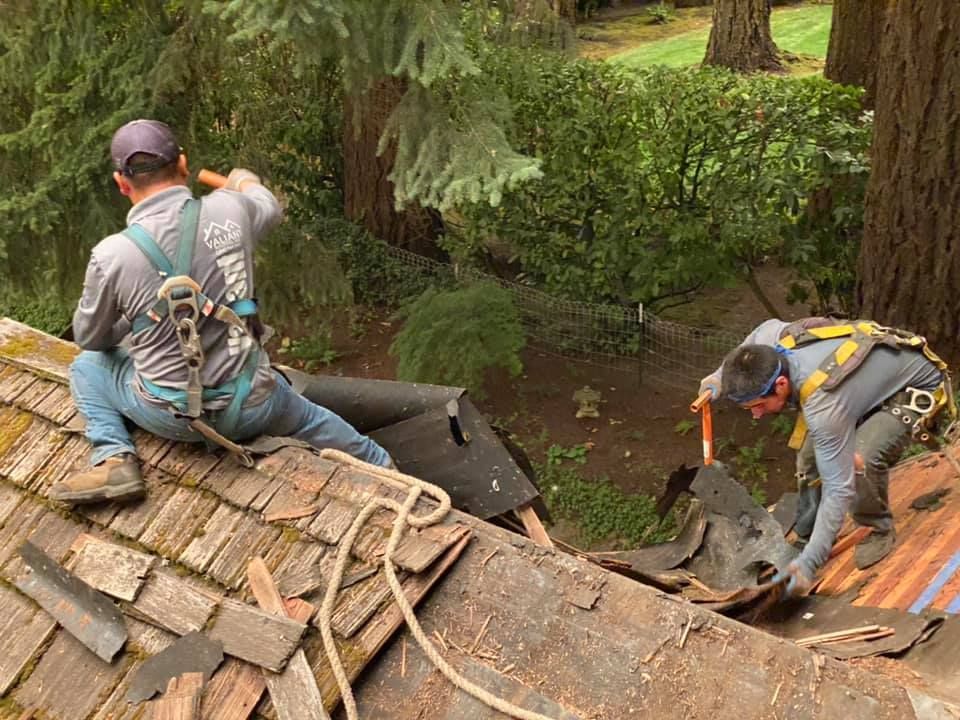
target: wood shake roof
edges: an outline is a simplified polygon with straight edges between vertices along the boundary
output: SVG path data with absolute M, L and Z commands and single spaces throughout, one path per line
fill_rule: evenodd
M 133 720 L 149 717 L 143 705 L 128 704 L 125 693 L 145 660 L 170 646 L 177 637 L 197 630 L 222 642 L 227 658 L 204 687 L 199 717 L 211 720 L 284 717 L 271 706 L 262 667 L 280 669 L 301 648 L 328 710 L 338 703 L 338 693 L 308 605 L 288 601 L 286 618 L 261 609 L 253 601 L 247 572 L 251 559 L 260 556 L 282 592 L 312 590 L 330 576 L 337 548 L 352 520 L 372 496 L 400 497 L 397 490 L 357 467 L 337 464 L 300 447 L 284 447 L 248 470 L 230 458 L 137 432 L 136 441 L 149 491 L 143 503 L 67 509 L 46 499 L 50 485 L 87 463 L 87 441 L 72 430 L 75 411 L 64 381 L 75 347 L 13 322 L 0 320 L 0 720 L 19 720 L 25 710 L 36 710 L 36 718 L 64 720 Z M 559 718 L 691 717 L 715 720 L 783 717 L 904 719 L 915 717 L 911 695 L 903 688 L 663 594 L 455 511 L 443 523 L 418 531 L 408 530 L 395 557 L 406 596 L 417 603 L 436 585 L 417 613 L 446 659 L 468 677 L 517 704 Z M 390 640 L 403 621 L 378 564 L 394 514 L 380 510 L 359 536 L 333 616 L 334 633 L 348 674 L 355 682 L 362 718 L 442 719 L 503 717 L 448 684 L 405 632 Z M 130 637 L 111 664 L 96 656 L 14 586 L 28 571 L 17 550 L 28 541 L 118 603 Z

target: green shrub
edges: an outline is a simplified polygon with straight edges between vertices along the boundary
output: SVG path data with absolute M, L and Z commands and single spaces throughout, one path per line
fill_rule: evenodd
M 576 469 L 550 461 L 536 468 L 544 498 L 554 517 L 570 521 L 577 526 L 581 542 L 588 548 L 602 541 L 617 540 L 626 547 L 633 547 L 642 542 L 658 542 L 668 540 L 676 529 L 673 514 L 669 514 L 663 523 L 659 523 L 655 509 L 656 499 L 646 494 L 626 494 L 606 478 L 593 480 L 584 478 Z
M 0 316 L 5 316 L 28 325 L 38 330 L 57 336 L 62 334 L 71 326 L 73 308 L 68 306 L 63 302 L 55 298 L 43 296 L 14 295 L 0 299 Z
M 666 24 L 675 18 L 675 11 L 669 6 L 664 3 L 664 1 L 652 6 L 647 9 L 647 14 L 650 19 L 650 24 Z
M 399 358 L 397 375 L 400 380 L 462 386 L 479 398 L 485 396 L 482 385 L 486 369 L 502 367 L 515 377 L 523 370 L 519 353 L 525 343 L 522 325 L 509 293 L 495 284 L 478 283 L 461 289 L 449 290 L 429 289 L 397 314 L 406 320 L 390 348 L 390 353 Z

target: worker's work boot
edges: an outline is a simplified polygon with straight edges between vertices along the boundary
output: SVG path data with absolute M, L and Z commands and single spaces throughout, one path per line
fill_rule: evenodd
M 875 529 L 855 547 L 854 556 L 855 564 L 858 569 L 863 570 L 877 563 L 889 554 L 895 545 L 895 532 L 892 530 L 886 533 L 881 533 Z
M 146 491 L 136 456 L 127 452 L 107 459 L 87 471 L 79 473 L 53 485 L 49 495 L 50 499 L 71 504 L 87 504 L 111 500 L 126 501 L 143 498 Z

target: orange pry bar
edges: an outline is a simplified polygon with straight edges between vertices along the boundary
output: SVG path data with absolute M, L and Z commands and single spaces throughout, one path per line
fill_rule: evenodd
M 700 395 L 690 406 L 691 412 L 700 413 L 701 417 L 703 449 L 704 463 L 705 466 L 713 463 L 714 458 L 713 428 L 712 424 L 711 401 L 712 395 L 711 391 L 707 390 Z
M 197 178 L 198 182 L 214 188 L 221 188 L 225 186 L 227 181 L 226 176 L 220 174 L 210 170 L 202 169 L 198 173 Z

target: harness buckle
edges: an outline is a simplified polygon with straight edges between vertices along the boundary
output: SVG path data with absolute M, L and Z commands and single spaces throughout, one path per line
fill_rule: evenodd
M 198 302 L 198 295 L 201 294 L 201 289 L 197 282 L 184 274 L 166 279 L 157 292 L 157 299 L 167 301 L 169 316 L 174 325 L 179 328 L 179 323 L 184 317 L 194 322 L 198 321 L 201 315 L 201 309 Z
M 911 387 L 907 387 L 904 391 L 909 397 L 909 402 L 900 404 L 902 408 L 917 414 L 922 417 L 932 412 L 937 407 L 937 401 L 933 393 L 928 391 Z

